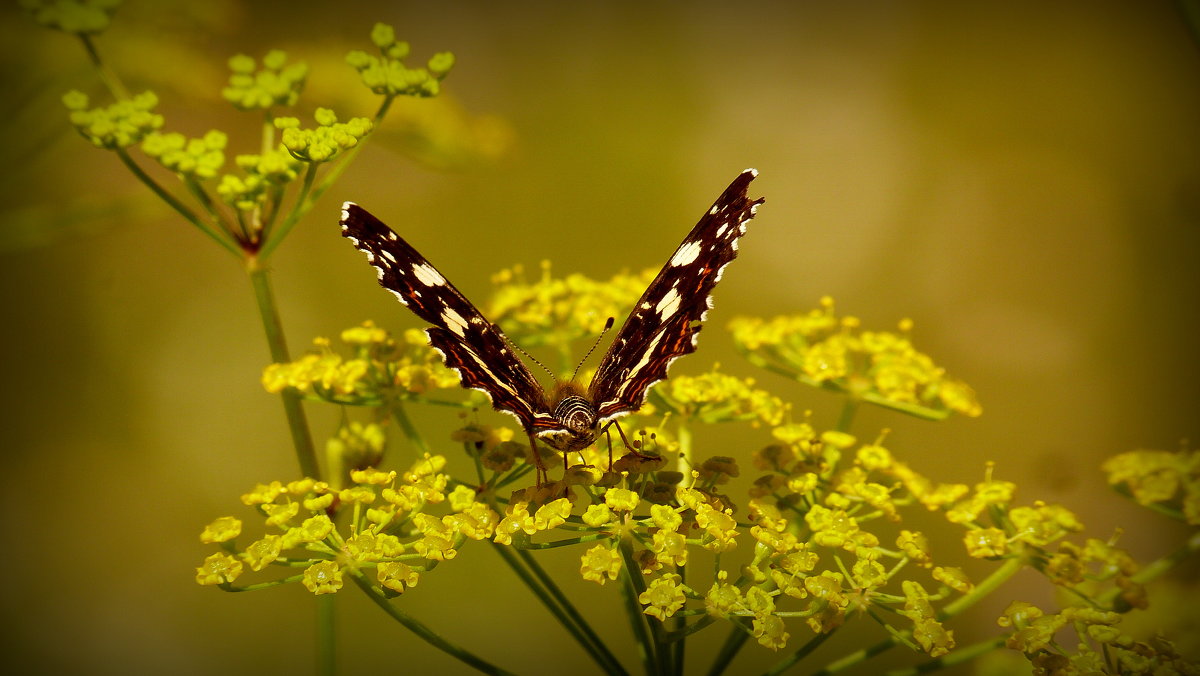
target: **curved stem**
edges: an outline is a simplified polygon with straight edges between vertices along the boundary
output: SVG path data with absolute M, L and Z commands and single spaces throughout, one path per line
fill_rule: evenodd
M 155 181 L 135 162 L 125 149 L 118 148 L 114 150 L 122 162 L 140 181 L 178 213 L 227 250 L 240 257 L 242 253 L 241 249 L 232 241 L 213 228 Z
M 96 68 L 101 79 L 105 86 L 116 100 L 126 100 L 130 98 L 128 91 L 118 77 L 101 58 L 90 35 L 85 34 L 77 34 L 81 41 L 91 61 Z
M 371 585 L 359 570 L 347 569 L 353 580 L 372 601 L 394 619 L 417 636 L 434 647 L 484 673 L 499 675 L 507 675 L 512 673 L 488 662 L 461 647 L 442 638 L 422 623 L 395 607 L 380 590 Z
M 776 664 L 763 674 L 769 676 L 776 676 L 811 654 L 814 650 L 836 633 L 836 629 L 828 632 L 816 635 L 797 650 L 786 658 Z
M 433 453 L 431 448 L 417 429 L 407 414 L 406 410 L 402 401 L 398 399 L 394 399 L 390 407 L 390 411 L 392 415 L 409 441 L 416 447 L 420 455 L 427 453 Z
M 278 228 L 272 228 L 266 240 L 259 253 L 260 257 L 266 259 L 282 242 L 298 222 L 311 208 L 316 199 L 315 193 L 310 198 L 318 167 L 317 163 L 310 163 L 306 170 L 300 192 L 291 210 Z M 272 214 L 271 220 L 275 219 Z
M 248 256 L 245 261 L 247 272 L 250 278 L 266 335 L 271 357 L 276 364 L 291 361 L 269 278 L 269 270 L 261 265 L 258 257 Z M 320 470 L 300 395 L 294 390 L 286 389 L 281 393 L 284 409 L 301 473 L 305 476 L 320 480 Z

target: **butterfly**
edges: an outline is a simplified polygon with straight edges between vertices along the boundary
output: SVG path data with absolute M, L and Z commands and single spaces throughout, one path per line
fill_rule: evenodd
M 726 265 L 737 256 L 738 242 L 763 199 L 750 200 L 746 191 L 758 172 L 749 168 L 736 177 L 683 240 L 647 288 L 614 338 L 587 388 L 571 379 L 558 381 L 547 392 L 513 351 L 513 345 L 497 325 L 491 322 L 425 258 L 380 220 L 350 201 L 342 205 L 341 231 L 376 270 L 380 285 L 423 320 L 433 325 L 426 330 L 430 345 L 440 353 L 446 366 L 458 371 L 462 386 L 486 392 L 496 410 L 515 416 L 527 434 L 538 469 L 538 484 L 549 477 L 536 449 L 538 440 L 563 453 L 565 469 L 568 454 L 588 447 L 620 417 L 640 409 L 650 386 L 666 378 L 669 366 L 677 357 L 694 352 L 701 324 L 712 304 L 710 295 Z

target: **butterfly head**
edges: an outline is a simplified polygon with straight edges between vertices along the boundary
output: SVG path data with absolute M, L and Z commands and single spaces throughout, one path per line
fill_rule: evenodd
M 591 445 L 598 435 L 598 415 L 594 406 L 577 385 L 569 382 L 561 383 L 556 388 L 552 403 L 552 415 L 558 424 L 558 428 L 545 430 L 538 433 L 539 437 L 552 447 L 562 451 L 571 452 L 581 450 Z

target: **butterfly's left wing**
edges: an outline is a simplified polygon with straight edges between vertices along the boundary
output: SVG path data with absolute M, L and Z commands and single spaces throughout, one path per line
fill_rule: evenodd
M 493 324 L 416 250 L 370 213 L 355 204 L 348 202 L 343 205 L 341 225 L 343 235 L 367 256 L 369 263 L 376 269 L 380 284 L 417 315 L 434 326 L 426 330 L 431 345 L 441 353 L 447 366 L 458 371 L 463 386 L 487 393 L 496 409 L 514 415 L 529 433 L 535 429 L 558 426 L 548 409 L 543 389 L 521 361 L 513 354 L 498 327 Z
M 737 177 L 696 225 L 650 284 L 615 338 L 601 362 L 590 386 L 590 393 L 602 424 L 609 419 L 635 411 L 643 405 L 648 387 L 666 377 L 669 364 L 678 357 L 695 351 L 697 334 L 711 304 L 710 293 L 721 277 L 723 268 L 737 256 L 737 242 L 763 199 L 751 200 L 747 195 L 748 185 L 758 175 L 756 170 L 748 169 Z

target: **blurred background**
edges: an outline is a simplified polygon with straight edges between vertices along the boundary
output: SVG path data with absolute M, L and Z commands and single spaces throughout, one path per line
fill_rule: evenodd
M 700 353 L 675 365 L 679 373 L 701 373 L 714 362 L 781 395 L 828 427 L 840 409 L 836 398 L 755 371 L 738 358 L 722 326 L 735 316 L 806 312 L 826 293 L 869 328 L 889 330 L 911 317 L 917 346 L 978 391 L 985 415 L 934 424 L 864 407 L 856 431 L 868 438 L 887 426 L 892 452 L 936 479 L 974 484 L 994 460 L 996 477 L 1017 482 L 1021 501 L 1061 502 L 1080 514 L 1091 537 L 1120 539 L 1142 561 L 1168 553 L 1186 533 L 1111 493 L 1098 467 L 1105 457 L 1137 448 L 1173 449 L 1200 436 L 1196 333 L 1200 316 L 1200 52 L 1180 6 L 1167 2 L 542 3 L 281 3 L 125 3 L 97 47 L 132 91 L 157 91 L 168 129 L 196 137 L 215 127 L 231 133 L 228 157 L 257 148 L 258 116 L 235 111 L 220 98 L 230 55 L 280 48 L 312 67 L 298 115 L 326 105 L 343 117 L 372 114 L 376 103 L 342 59 L 349 49 L 369 49 L 372 23 L 386 21 L 413 47 L 412 65 L 446 49 L 459 59 L 440 99 L 399 103 L 370 144 L 273 258 L 275 288 L 293 352 L 369 318 L 394 331 L 420 324 L 377 287 L 361 256 L 338 237 L 338 205 L 350 198 L 387 220 L 471 297 L 483 303 L 494 271 L 517 263 L 598 277 L 659 266 L 727 183 L 748 165 L 762 172 L 750 191 L 767 199 L 719 289 Z M 91 148 L 69 126 L 59 97 L 73 87 L 106 99 L 77 39 L 36 26 L 10 4 L 0 9 L 6 117 L 0 271 L 4 292 L 4 499 L 6 539 L 3 648 L 14 673 L 310 673 L 313 597 L 297 585 L 239 596 L 195 585 L 193 570 L 212 549 L 197 541 L 201 528 L 218 515 L 250 516 L 237 497 L 259 481 L 292 478 L 297 470 L 278 400 L 258 384 L 268 357 L 249 284 L 235 261 L 154 198 L 111 154 Z M 520 673 L 592 672 L 594 668 L 484 545 L 474 545 L 402 598 L 403 609 L 488 659 Z M 338 597 L 340 661 L 346 673 L 381 667 L 404 673 L 461 673 L 467 668 L 420 643 L 350 588 Z M 544 560 L 632 669 L 636 663 L 615 591 L 579 580 L 577 549 L 549 552 Z M 1045 601 L 1045 585 L 1026 575 L 954 627 L 961 643 L 996 632 L 995 617 L 1011 598 Z M 865 621 L 824 646 L 799 674 L 884 636 L 878 626 Z M 747 456 L 763 433 L 722 427 L 701 451 Z M 779 658 L 750 642 L 735 673 L 758 671 Z M 315 436 L 324 440 L 338 420 L 332 407 L 309 406 Z M 1172 612 L 1166 631 L 1181 642 L 1198 634 L 1194 617 Z M 696 645 L 689 671 L 698 673 L 715 646 Z M 693 644 L 719 644 L 725 630 L 711 629 Z M 797 625 L 792 649 L 809 633 Z

